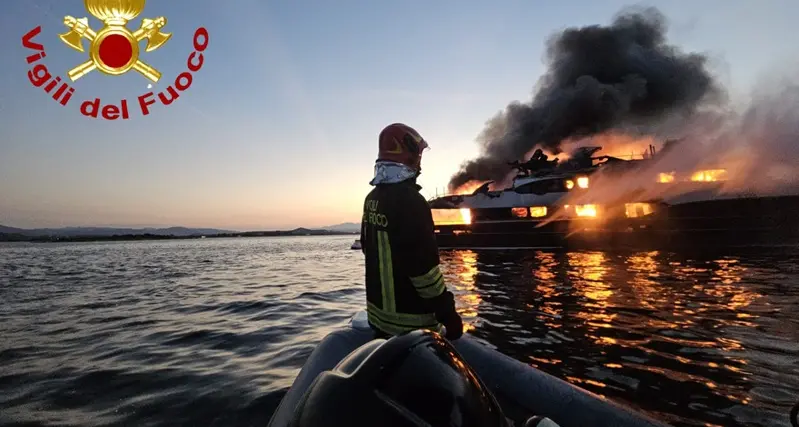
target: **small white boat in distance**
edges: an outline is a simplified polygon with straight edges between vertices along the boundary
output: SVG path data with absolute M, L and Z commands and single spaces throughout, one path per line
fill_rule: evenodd
M 360 239 L 356 239 L 353 244 L 352 243 L 351 249 L 355 250 L 359 250 L 362 248 Z

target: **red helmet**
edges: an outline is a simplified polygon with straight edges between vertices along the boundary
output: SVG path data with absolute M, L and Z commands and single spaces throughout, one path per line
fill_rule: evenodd
M 420 169 L 421 159 L 422 152 L 428 147 L 427 143 L 416 130 L 402 123 L 394 123 L 384 128 L 379 135 L 379 146 L 378 161 L 391 161 L 403 164 L 416 169 Z

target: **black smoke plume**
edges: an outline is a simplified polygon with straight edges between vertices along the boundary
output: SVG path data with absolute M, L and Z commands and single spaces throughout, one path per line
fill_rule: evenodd
M 568 29 L 551 37 L 546 52 L 547 73 L 538 81 L 538 89 L 530 103 L 515 102 L 489 121 L 478 139 L 482 146 L 482 154 L 476 159 L 466 162 L 450 181 L 451 191 L 472 180 L 503 180 L 511 169 L 506 163 L 522 159 L 537 146 L 558 155 L 564 140 L 594 135 L 615 128 L 634 127 L 640 131 L 676 115 L 690 116 L 702 105 L 715 103 L 725 99 L 725 93 L 708 70 L 708 58 L 699 53 L 684 53 L 678 48 L 666 42 L 666 19 L 656 8 L 628 9 L 617 15 L 610 26 L 592 26 Z

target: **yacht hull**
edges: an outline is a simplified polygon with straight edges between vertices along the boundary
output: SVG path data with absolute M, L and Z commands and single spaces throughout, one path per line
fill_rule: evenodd
M 476 222 L 466 225 L 439 225 L 435 227 L 439 248 L 573 248 L 602 249 L 625 248 L 647 250 L 678 248 L 693 248 L 767 246 L 799 246 L 799 196 L 777 196 L 773 197 L 741 197 L 726 199 L 691 201 L 669 205 L 661 204 L 655 213 L 635 218 L 616 218 L 609 220 L 587 219 L 535 220 L 530 218 Z

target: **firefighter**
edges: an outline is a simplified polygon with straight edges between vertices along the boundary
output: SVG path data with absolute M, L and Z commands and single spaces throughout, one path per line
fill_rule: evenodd
M 415 181 L 421 171 L 421 157 L 428 144 L 412 127 L 399 123 L 394 123 L 384 128 L 379 136 L 379 148 L 374 177 L 369 184 L 375 186 L 365 198 L 361 230 L 362 251 L 365 256 L 365 275 L 368 319 L 377 337 L 389 337 L 420 328 L 440 332 L 442 324 L 446 329 L 446 339 L 459 339 L 463 332 L 462 320 L 456 310 L 453 294 L 447 290 L 439 264 L 439 257 L 430 208 Z

